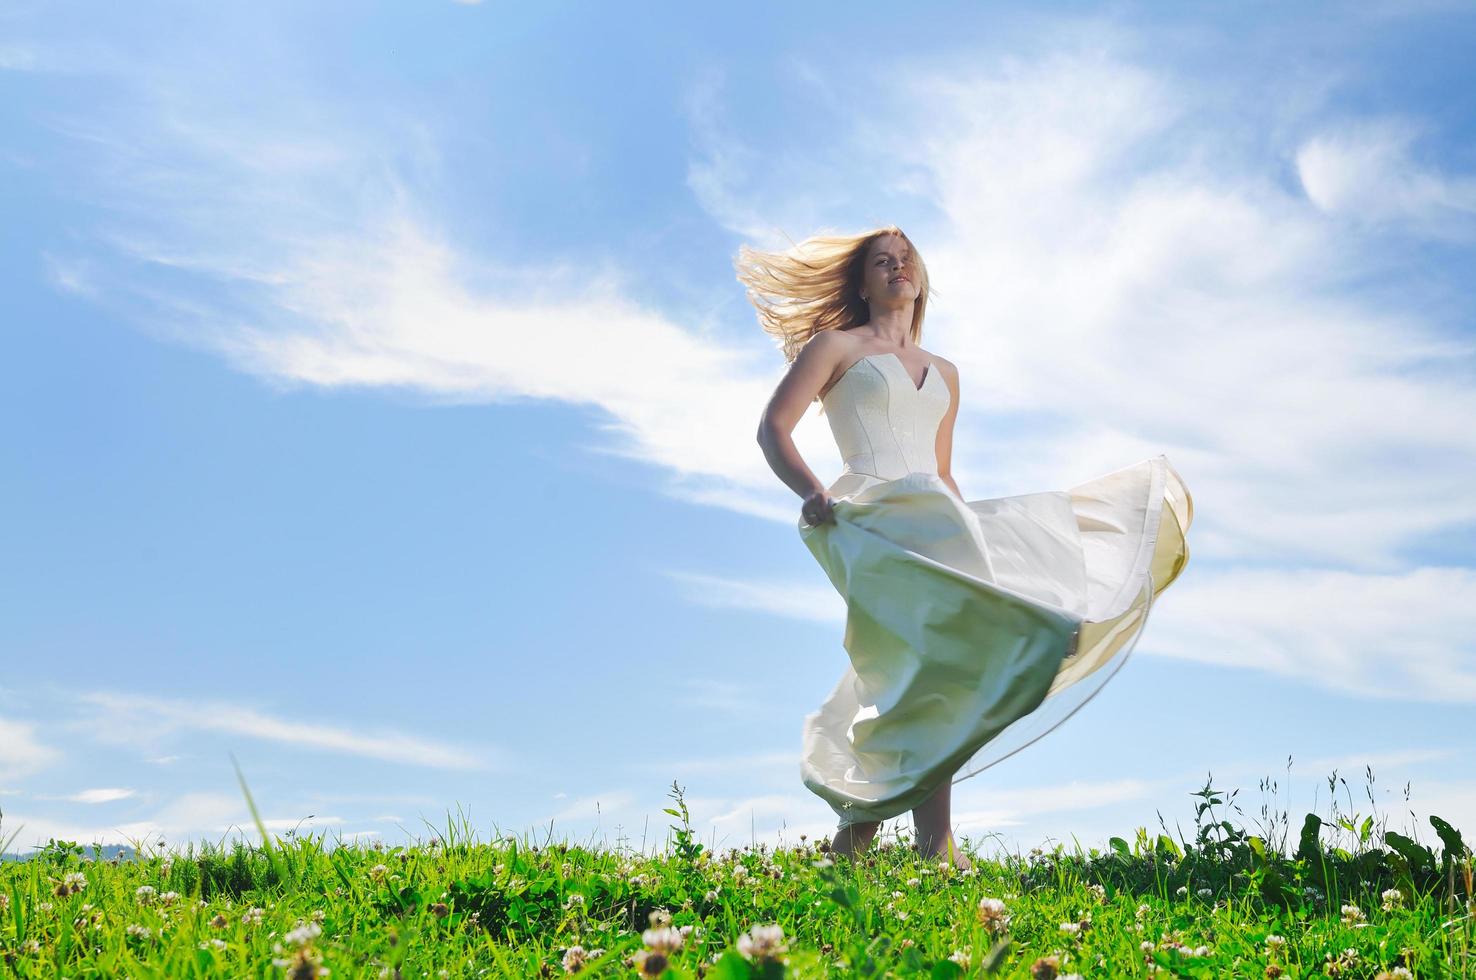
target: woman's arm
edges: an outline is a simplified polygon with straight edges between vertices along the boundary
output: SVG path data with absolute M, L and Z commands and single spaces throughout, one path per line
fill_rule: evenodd
M 938 475 L 955 493 L 962 500 L 963 496 L 951 474 L 951 457 L 954 426 L 960 402 L 958 370 L 950 361 L 934 355 L 934 361 L 939 364 L 951 394 L 950 406 L 940 422 L 935 447 Z
M 793 441 L 791 433 L 812 402 L 839 365 L 847 338 L 835 335 L 833 331 L 825 330 L 812 336 L 799 352 L 765 408 L 758 427 L 757 439 L 769 464 L 779 478 L 799 496 L 805 499 L 826 488 L 805 463 Z

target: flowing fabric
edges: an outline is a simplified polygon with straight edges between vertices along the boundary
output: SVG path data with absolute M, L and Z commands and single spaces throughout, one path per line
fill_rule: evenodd
M 965 502 L 936 474 L 936 434 L 952 395 L 932 364 L 918 387 L 896 354 L 868 355 L 853 364 L 821 399 L 846 468 L 832 486 L 834 524 L 799 524 L 799 534 L 848 606 L 843 643 L 851 663 L 819 709 L 805 718 L 801 770 L 803 783 L 833 806 L 844 824 L 887 819 L 919 805 L 947 779 L 957 782 L 988 768 L 1054 729 L 1095 694 L 1126 660 L 1146 623 L 1153 599 L 1179 575 L 1187 563 L 1192 500 L 1181 478 L 1162 454 L 1068 489 Z

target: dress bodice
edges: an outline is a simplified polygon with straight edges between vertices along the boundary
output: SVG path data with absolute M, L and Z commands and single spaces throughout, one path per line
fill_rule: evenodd
M 912 472 L 937 473 L 936 440 L 939 424 L 949 408 L 952 393 L 934 363 L 930 363 L 920 388 L 915 385 L 901 359 L 891 352 L 867 355 L 852 364 L 821 398 L 828 421 L 844 463 L 843 481 L 853 473 L 891 481 Z

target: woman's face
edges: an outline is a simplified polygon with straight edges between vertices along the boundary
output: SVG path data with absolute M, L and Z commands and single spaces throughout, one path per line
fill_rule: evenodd
M 904 305 L 916 299 L 919 294 L 910 247 L 905 239 L 892 235 L 882 235 L 869 245 L 861 291 L 862 296 L 874 307 L 878 305 L 889 307 Z

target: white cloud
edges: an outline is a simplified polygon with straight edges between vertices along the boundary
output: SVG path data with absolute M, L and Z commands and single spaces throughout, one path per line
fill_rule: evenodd
M 768 579 L 752 581 L 697 572 L 668 569 L 662 572 L 680 585 L 683 596 L 691 603 L 717 609 L 729 609 L 757 611 L 794 619 L 828 623 L 844 622 L 846 614 L 844 601 L 828 582 L 787 582 Z
M 1109 806 L 1123 802 L 1148 799 L 1160 784 L 1137 779 L 1119 779 L 1099 782 L 1073 781 L 1067 784 L 1005 789 L 974 785 L 967 779 L 952 790 L 953 821 L 958 832 L 968 834 L 987 832 L 1002 827 L 1025 827 L 1028 823 L 1025 818 L 1050 813 L 1078 811 Z
M 500 765 L 500 753 L 484 750 L 472 750 L 398 731 L 354 729 L 272 715 L 255 708 L 222 701 L 176 699 L 100 691 L 76 694 L 76 701 L 89 707 L 84 717 L 68 723 L 100 741 L 131 745 L 151 745 L 180 733 L 212 732 L 280 743 L 296 748 L 367 757 L 411 766 L 464 770 L 485 770 Z
M 1140 650 L 1200 662 L 1256 669 L 1295 678 L 1320 687 L 1364 697 L 1456 702 L 1476 702 L 1476 570 L 1451 567 L 1418 569 L 1392 574 L 1361 574 L 1335 570 L 1219 570 L 1208 568 L 1183 577 L 1152 613 Z
M 100 804 L 129 798 L 135 795 L 135 790 L 128 788 L 95 788 L 81 791 L 75 794 L 62 798 L 69 801 L 87 804 Z
M 699 147 L 692 180 L 717 221 L 757 236 L 757 224 L 809 229 L 857 206 L 883 160 L 908 179 L 919 240 L 939 293 L 930 310 L 929 344 L 961 365 L 965 403 L 955 439 L 955 472 L 968 497 L 1060 488 L 1165 450 L 1201 501 L 1196 553 L 1206 558 L 1306 561 L 1388 569 L 1409 541 L 1476 518 L 1476 497 L 1462 491 L 1476 459 L 1474 343 L 1421 316 L 1419 298 L 1406 290 L 1398 307 L 1376 304 L 1348 273 L 1378 274 L 1378 242 L 1344 235 L 1274 180 L 1282 158 L 1247 151 L 1210 111 L 1216 94 L 1112 52 L 1132 42 L 1097 33 L 1041 54 L 899 66 L 892 140 L 878 143 L 873 119 L 817 158 L 780 165 L 765 146 L 748 151 L 722 126 L 718 84 L 703 80 L 688 106 Z M 669 493 L 791 523 L 798 508 L 751 446 L 756 421 L 783 367 L 751 325 L 747 343 L 728 346 L 629 300 L 624 274 L 613 266 L 504 269 L 491 276 L 416 209 L 416 190 L 385 164 L 383 147 L 405 141 L 434 162 L 434 137 L 415 130 L 404 140 L 333 125 L 329 105 L 274 119 L 234 116 L 166 77 L 150 84 L 158 108 L 120 124 L 73 124 L 79 137 L 112 150 L 109 193 L 150 218 L 112 224 L 106 238 L 131 257 L 214 286 L 203 300 L 176 276 L 166 291 L 135 271 L 88 274 L 102 301 L 124 303 L 159 336 L 211 350 L 275 386 L 374 387 L 419 393 L 439 403 L 548 399 L 597 407 L 602 443 L 586 447 L 658 466 Z M 838 456 L 824 422 L 811 412 L 795 435 L 816 472 L 838 472 Z M 817 192 L 833 203 L 815 214 L 806 210 Z
M 1394 223 L 1420 234 L 1466 241 L 1476 240 L 1476 176 L 1445 176 L 1415 160 L 1412 146 L 1421 134 L 1421 126 L 1413 119 L 1393 117 L 1355 121 L 1308 138 L 1295 154 L 1298 173 L 1309 198 L 1323 212 L 1369 224 Z
M 0 780 L 16 781 L 59 763 L 64 757 L 59 750 L 40 741 L 36 734 L 36 726 L 29 722 L 0 718 L 0 745 L 4 745 L 4 751 L 0 755 Z

